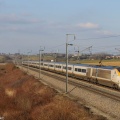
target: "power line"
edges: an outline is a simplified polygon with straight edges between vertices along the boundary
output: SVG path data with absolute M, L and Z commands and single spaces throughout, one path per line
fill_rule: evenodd
M 112 36 L 108 36 L 102 37 L 90 38 L 78 39 L 75 40 L 86 40 L 97 39 L 110 38 L 116 37 L 120 37 L 120 35 L 114 35 Z M 46 49 L 51 49 L 52 50 L 56 48 L 60 47 L 66 44 L 67 43 L 63 43 L 59 45 L 57 45 Z M 70 40 L 72 41 L 68 41 L 71 42 L 76 41 L 74 40 Z M 120 45 L 116 45 L 114 46 L 113 47 L 118 46 L 120 46 Z M 107 47 L 107 46 L 101 46 L 102 47 Z M 108 46 L 109 47 L 111 47 L 113 46 Z
M 98 39 L 109 38 L 116 37 L 120 37 L 120 35 L 115 35 L 111 36 L 108 36 L 102 37 L 90 38 L 78 39 L 75 40 L 87 40 L 94 39 Z
M 94 48 L 105 48 L 108 47 L 106 48 L 111 47 L 119 47 L 120 45 L 109 45 L 105 46 L 101 46 L 93 47 Z

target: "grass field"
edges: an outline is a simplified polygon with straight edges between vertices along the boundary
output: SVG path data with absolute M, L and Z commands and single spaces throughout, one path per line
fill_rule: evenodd
M 101 60 L 77 60 L 69 59 L 69 63 L 72 63 L 77 64 L 75 63 L 79 64 L 77 63 L 86 64 L 90 64 L 99 65 L 99 61 Z M 113 59 L 109 60 L 102 60 L 102 65 L 118 66 L 120 66 L 120 59 Z M 41 58 L 45 61 L 48 61 L 55 60 L 54 56 L 45 56 Z M 33 56 L 29 56 L 29 60 L 39 60 L 39 56 L 37 55 L 38 56 L 35 55 L 31 55 Z M 56 58 L 57 62 L 66 62 L 65 59 L 66 58 L 57 58 L 57 60 Z M 24 60 L 28 60 L 28 56 L 24 56 Z
M 120 66 L 120 60 L 103 60 L 102 63 L 102 65 L 117 66 Z M 81 63 L 92 64 L 99 65 L 99 60 L 85 60 L 81 61 Z

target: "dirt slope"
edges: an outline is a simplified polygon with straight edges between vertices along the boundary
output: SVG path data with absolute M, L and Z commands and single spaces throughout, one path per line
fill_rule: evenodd
M 105 118 L 101 116 L 93 115 L 89 110 L 89 109 L 81 105 L 79 105 L 73 101 L 64 96 L 61 95 L 54 90 L 45 85 L 44 85 L 37 80 L 33 77 L 28 75 L 20 70 L 12 64 L 8 64 L 4 66 L 0 66 L 0 117 L 4 117 L 5 120 L 106 120 Z

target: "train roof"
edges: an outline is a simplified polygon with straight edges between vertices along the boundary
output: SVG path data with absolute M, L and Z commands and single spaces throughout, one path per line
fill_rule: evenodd
M 97 68 L 108 69 L 112 70 L 111 69 L 119 68 L 119 66 L 107 66 L 99 65 L 95 65 L 83 64 L 75 64 L 75 66 L 83 66 L 88 67 Z
M 119 67 L 117 66 L 97 66 L 97 68 L 107 69 L 111 69 L 109 70 L 114 69 Z
M 68 65 L 80 66 L 87 67 L 98 68 L 107 69 L 111 70 L 119 67 L 120 66 L 106 66 L 100 65 L 96 65 L 82 64 L 73 64 L 69 63 Z M 55 64 L 53 63 L 60 64 L 65 64 L 66 66 L 66 63 L 62 62 L 52 62 L 51 63 Z M 50 63 L 50 62 L 49 62 L 49 63 Z

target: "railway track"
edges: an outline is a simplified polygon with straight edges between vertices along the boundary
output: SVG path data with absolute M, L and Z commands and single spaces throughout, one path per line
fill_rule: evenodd
M 116 90 L 107 88 L 108 87 L 105 87 L 93 84 L 94 83 L 89 83 L 85 81 L 81 80 L 83 81 L 73 78 L 69 77 L 69 79 L 68 83 L 75 86 L 72 90 L 68 91 L 68 93 L 69 93 L 75 89 L 76 87 L 85 89 L 89 91 L 91 91 L 97 94 L 99 94 L 103 96 L 105 96 L 109 98 L 117 101 L 120 102 L 120 92 Z M 57 79 L 57 80 L 66 82 L 66 79 L 64 75 L 63 77 L 63 75 L 51 72 L 49 71 L 43 70 L 40 72 L 44 75 L 46 75 L 53 78 Z M 37 72 L 39 72 L 39 69 L 30 67 L 28 68 Z

